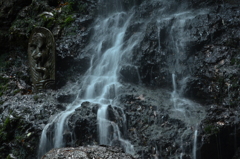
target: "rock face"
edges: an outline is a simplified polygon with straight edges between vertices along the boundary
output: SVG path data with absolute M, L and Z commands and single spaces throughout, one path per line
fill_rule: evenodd
M 204 108 L 200 106 L 193 108 L 192 105 L 196 105 L 196 103 L 188 101 L 189 103 L 186 102 L 184 106 L 187 110 L 184 115 L 180 112 L 174 109 L 171 101 L 165 99 L 170 99 L 170 92 L 161 89 L 143 88 L 138 88 L 129 86 L 129 92 L 122 96 L 120 101 L 124 105 L 126 109 L 128 138 L 134 146 L 135 150 L 138 154 L 142 154 L 139 158 L 174 158 L 177 156 L 181 156 L 185 158 L 192 158 L 191 155 L 193 151 L 193 144 L 194 132 L 196 128 L 194 124 L 195 120 L 201 121 L 205 117 L 205 112 Z
M 198 146 L 197 154 L 203 158 L 218 158 L 219 155 L 225 158 L 231 158 L 239 144 L 236 139 L 239 135 L 238 128 L 239 116 L 234 113 L 239 113 L 239 79 L 239 69 L 238 65 L 239 47 L 239 32 L 236 28 L 239 22 L 239 3 L 235 1 L 228 3 L 221 4 L 210 1 L 192 1 L 192 3 L 181 7 L 190 7 L 189 10 L 193 7 L 196 9 L 209 3 L 209 8 L 201 13 L 197 11 L 190 17 L 186 14 L 184 18 L 177 12 L 174 17 L 168 17 L 172 20 L 161 18 L 157 18 L 162 11 L 153 8 L 160 8 L 166 4 L 160 2 L 142 3 L 139 8 L 139 14 L 135 17 L 139 21 L 133 22 L 131 30 L 138 31 L 143 31 L 140 26 L 144 24 L 144 18 L 151 19 L 146 26 L 145 33 L 141 44 L 133 54 L 133 63 L 138 66 L 142 82 L 150 86 L 164 88 L 172 89 L 172 72 L 176 75 L 178 90 L 186 97 L 202 103 L 207 109 L 207 115 L 203 121 L 199 126 L 200 137 L 198 137 L 198 141 L 202 141 Z M 169 3 L 170 7 L 170 12 L 174 12 L 174 4 Z M 210 157 L 206 152 L 213 152 Z M 215 149 L 217 144 L 219 149 Z M 227 140 L 230 143 L 226 144 Z M 185 79 L 182 77 L 189 77 Z
M 72 140 L 76 146 L 85 145 L 92 145 L 98 141 L 97 128 L 97 111 L 99 106 L 96 104 L 92 104 L 88 102 L 83 102 L 85 103 L 82 103 L 81 107 L 75 110 L 74 114 L 72 114 L 69 118 L 69 124 L 70 132 L 73 132 L 74 134 L 74 139 Z M 71 143 L 70 143 L 66 145 L 71 145 Z
M 125 36 L 125 40 L 129 39 L 135 32 L 141 32 L 141 42 L 135 46 L 134 51 L 127 57 L 130 62 L 122 65 L 119 71 L 122 87 L 115 103 L 120 107 L 113 105 L 108 106 L 108 114 L 110 122 L 118 124 L 122 138 L 131 142 L 135 149 L 138 158 L 179 158 L 188 159 L 196 157 L 196 159 L 224 159 L 239 158 L 240 136 L 240 111 L 239 107 L 240 101 L 240 52 L 240 5 L 238 0 L 222 0 L 162 1 L 150 0 L 132 1 L 124 0 L 123 9 L 128 10 L 135 5 L 133 18 Z M 95 9 L 97 5 L 94 0 L 78 1 L 73 7 L 74 13 L 68 10 L 69 5 L 61 4 L 54 0 L 42 1 L 0 1 L 0 13 L 1 32 L 0 36 L 1 48 L 4 48 L 0 55 L 1 76 L 0 81 L 0 140 L 2 144 L 0 148 L 0 158 L 15 157 L 30 159 L 36 158 L 40 134 L 45 125 L 77 98 L 81 98 L 78 94 L 82 77 L 89 65 L 91 54 L 86 48 L 93 30 L 91 24 L 94 20 L 96 13 Z M 56 80 L 57 90 L 49 90 L 43 93 L 32 94 L 27 64 L 26 51 L 26 45 L 15 41 L 26 43 L 28 34 L 34 24 L 47 27 L 52 31 L 56 39 L 56 53 L 57 67 Z M 80 108 L 75 110 L 68 118 L 67 129 L 64 133 L 64 140 L 67 146 L 79 146 L 94 145 L 98 143 L 97 115 L 98 105 L 85 101 Z M 132 158 L 118 149 L 107 147 L 94 146 L 90 147 L 66 148 L 53 150 L 42 158 L 59 158 L 71 155 L 75 156 L 80 155 L 84 158 L 102 157 L 111 158 Z M 119 141 L 113 141 L 112 146 L 124 147 Z M 106 9 L 109 5 L 102 3 L 101 8 Z M 82 4 L 85 4 L 80 13 L 76 10 L 81 8 Z M 109 136 L 114 136 L 114 130 L 112 129 Z M 52 128 L 48 135 L 54 134 Z M 62 12 L 58 12 L 57 7 L 61 8 Z M 49 14 L 42 14 L 45 10 Z M 19 45 L 25 47 L 19 49 Z M 55 15 L 49 17 L 50 13 Z M 126 116 L 124 119 L 123 111 Z
M 11 0 L 7 1 L 1 0 L 0 3 L 0 39 L 0 47 L 1 49 L 9 47 L 10 38 L 9 40 L 10 34 L 9 36 L 8 30 L 10 27 L 12 22 L 14 21 L 18 14 L 21 9 L 31 4 L 31 0 L 19 0 L 21 1 L 15 0 Z

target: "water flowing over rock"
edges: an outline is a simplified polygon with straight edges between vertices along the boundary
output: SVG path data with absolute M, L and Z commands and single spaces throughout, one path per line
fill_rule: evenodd
M 26 66 L 23 56 L 19 56 L 25 51 L 11 50 L 11 56 L 3 54 L 4 72 L 1 72 L 0 99 L 1 104 L 0 132 L 1 136 L 0 158 L 12 157 L 27 158 L 59 158 L 70 155 L 76 157 L 80 154 L 84 158 L 100 157 L 117 158 L 144 158 L 195 159 L 232 159 L 239 158 L 240 136 L 240 111 L 239 107 L 240 101 L 240 69 L 239 65 L 240 35 L 239 27 L 240 19 L 240 3 L 236 0 L 107 0 L 91 0 L 81 1 L 69 0 L 73 3 L 59 3 L 54 0 L 47 0 L 36 3 L 35 0 L 31 6 L 24 4 L 13 10 L 21 13 L 17 18 L 23 18 L 31 7 L 44 6 L 36 12 L 36 16 L 45 11 L 55 13 L 55 7 L 60 16 L 70 4 L 78 4 L 72 8 L 76 11 L 71 15 L 74 19 L 68 26 L 52 25 L 48 23 L 56 39 L 56 56 L 57 63 L 56 82 L 57 90 L 48 90 L 44 92 L 32 94 Z M 16 15 L 9 11 L 11 18 L 7 19 L 0 15 L 1 23 L 11 24 Z M 0 8 L 2 13 L 7 13 L 7 1 Z M 19 67 L 13 64 L 13 60 L 20 61 Z M 11 29 L 18 30 L 16 25 Z M 0 33 L 0 38 L 6 36 Z M 23 72 L 20 76 L 19 69 Z M 61 13 L 58 8 L 63 9 Z
M 124 57 L 124 53 L 130 52 L 134 45 L 130 45 L 124 49 L 122 48 L 124 43 L 123 39 L 127 28 L 131 19 L 131 16 L 127 17 L 127 14 L 121 10 L 121 6 L 116 6 L 114 12 L 111 10 L 103 13 L 107 15 L 102 15 L 100 14 L 94 25 L 94 32 L 91 43 L 87 47 L 88 51 L 93 53 L 90 64 L 90 67 L 86 73 L 82 83 L 82 89 L 79 93 L 79 97 L 69 105 L 65 111 L 57 115 L 53 119 L 50 123 L 46 125 L 42 133 L 39 148 L 39 157 L 40 157 L 51 148 L 57 148 L 66 146 L 66 136 L 70 137 L 77 134 L 72 134 L 68 125 L 67 118 L 81 106 L 83 101 L 88 101 L 99 104 L 99 107 L 97 112 L 98 128 L 99 139 L 98 140 L 99 144 L 108 145 L 112 145 L 112 140 L 117 140 L 124 148 L 129 153 L 133 153 L 134 151 L 130 143 L 122 138 L 117 124 L 112 121 L 108 120 L 108 109 L 109 105 L 114 104 L 114 98 L 117 97 L 118 90 L 121 85 L 118 81 L 118 74 L 119 66 L 121 63 L 122 57 Z M 49 131 L 53 127 L 53 135 L 48 135 Z M 63 135 L 67 131 L 69 131 L 70 135 Z M 111 4 L 116 5 L 118 1 L 109 3 Z M 73 144 L 77 140 L 70 139 Z M 112 132 L 118 135 L 111 135 L 110 132 Z

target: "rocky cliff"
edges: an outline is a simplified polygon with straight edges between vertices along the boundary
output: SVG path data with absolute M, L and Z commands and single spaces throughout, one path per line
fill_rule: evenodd
M 236 0 L 194 0 L 190 1 L 180 0 L 175 1 L 145 0 L 137 1 L 123 0 L 123 7 L 126 12 L 134 14 L 124 38 L 127 42 L 134 34 L 140 35 L 139 42 L 128 56 L 125 63 L 121 65 L 119 80 L 123 86 L 115 102 L 123 108 L 121 110 L 113 106 L 108 106 L 109 120 L 118 124 L 123 137 L 131 142 L 136 152 L 136 158 L 183 158 L 222 159 L 239 158 L 240 136 L 239 118 L 240 60 L 240 3 Z M 0 87 L 0 110 L 1 114 L 0 137 L 1 144 L 0 151 L 0 158 L 37 158 L 39 139 L 44 126 L 58 113 L 65 110 L 67 106 L 77 98 L 77 90 L 81 90 L 81 80 L 90 63 L 91 52 L 85 48 L 91 40 L 94 21 L 98 13 L 110 6 L 106 3 L 89 0 L 60 2 L 53 0 L 32 1 L 0 0 L 0 7 L 0 64 L 1 68 Z M 52 31 L 56 40 L 57 62 L 57 79 L 56 90 L 48 90 L 38 93 L 32 92 L 27 59 L 27 47 L 29 35 L 35 26 L 41 26 L 46 27 Z M 75 146 L 98 145 L 97 124 L 97 111 L 99 106 L 92 103 L 86 102 L 68 118 L 69 132 L 64 132 L 64 138 L 67 146 Z M 127 148 L 118 141 L 114 141 L 113 146 Z M 49 137 L 54 134 L 53 129 L 48 132 Z M 123 117 L 123 111 L 126 116 L 126 123 Z M 72 136 L 75 142 L 72 144 Z

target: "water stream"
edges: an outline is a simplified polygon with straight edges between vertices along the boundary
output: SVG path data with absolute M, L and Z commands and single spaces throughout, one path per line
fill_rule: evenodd
M 106 16 L 99 15 L 94 25 L 94 34 L 92 37 L 92 41 L 87 48 L 92 54 L 91 64 L 89 70 L 88 70 L 82 83 L 82 89 L 79 96 L 83 99 L 76 99 L 76 101 L 69 105 L 67 109 L 54 117 L 45 127 L 42 132 L 39 148 L 39 157 L 40 157 L 52 148 L 58 148 L 66 146 L 63 139 L 63 133 L 68 130 L 66 122 L 68 116 L 74 112 L 79 106 L 80 108 L 82 102 L 87 101 L 99 104 L 100 107 L 97 113 L 99 141 L 99 144 L 104 145 L 111 145 L 113 140 L 118 140 L 126 151 L 127 153 L 134 154 L 134 149 L 130 142 L 122 138 L 118 125 L 108 120 L 108 115 L 107 110 L 109 105 L 114 106 L 114 100 L 121 85 L 118 81 L 118 75 L 120 63 L 124 54 L 131 52 L 134 46 L 138 43 L 137 36 L 139 35 L 133 36 L 127 41 L 123 40 L 127 28 L 132 17 L 121 11 L 121 6 L 118 6 L 115 12 L 112 9 Z M 54 133 L 52 137 L 47 134 L 51 126 L 54 126 Z M 113 127 L 114 134 L 112 139 L 109 136 L 110 127 Z M 130 43 L 130 44 L 123 48 L 124 43 Z M 112 1 L 115 7 L 116 2 Z
M 193 139 L 192 154 L 192 158 L 195 159 L 197 158 L 197 142 L 198 128 L 196 125 L 200 124 L 201 118 L 197 112 L 201 109 L 201 106 L 199 104 L 195 103 L 194 102 L 184 98 L 181 94 L 178 94 L 182 91 L 178 91 L 177 87 L 176 78 L 175 74 L 172 74 L 173 90 L 171 94 L 171 100 L 173 104 L 173 115 L 174 117 L 183 121 L 187 124 L 187 126 L 189 129 L 187 129 L 182 133 L 181 137 L 181 141 L 180 146 L 182 150 L 182 152 L 179 157 L 182 158 L 183 155 L 185 151 L 185 148 L 182 141 L 182 138 L 188 134 L 186 132 L 192 131 Z M 184 84 L 182 83 L 181 87 L 184 87 Z M 192 129 L 194 128 L 194 132 L 193 130 L 189 130 Z
M 92 56 L 90 63 L 90 66 L 81 83 L 81 91 L 78 92 L 79 98 L 69 105 L 66 110 L 58 114 L 50 120 L 48 124 L 43 129 L 40 141 L 39 150 L 39 158 L 52 148 L 58 148 L 66 146 L 63 134 L 69 130 L 67 123 L 68 118 L 76 109 L 80 107 L 83 102 L 87 101 L 101 105 L 97 113 L 98 126 L 99 144 L 104 145 L 113 145 L 116 140 L 120 143 L 127 153 L 134 154 L 134 148 L 129 141 L 125 140 L 117 124 L 108 119 L 108 106 L 116 107 L 115 102 L 116 98 L 121 87 L 121 83 L 118 81 L 119 77 L 119 71 L 122 65 L 126 63 L 127 57 L 133 50 L 136 45 L 140 43 L 142 32 L 133 32 L 129 39 L 124 39 L 134 13 L 128 13 L 123 11 L 121 5 L 118 0 L 113 0 L 107 4 L 108 11 L 101 10 L 98 17 L 93 25 L 94 32 L 90 42 L 86 49 Z M 171 94 L 171 100 L 173 104 L 173 108 L 171 116 L 184 121 L 190 127 L 199 123 L 200 119 L 197 113 L 199 105 L 181 96 L 181 89 L 185 86 L 186 82 L 182 82 L 179 86 L 180 74 L 182 79 L 187 79 L 186 66 L 182 64 L 182 59 L 185 54 L 184 54 L 187 37 L 184 33 L 184 28 L 185 22 L 194 16 L 189 12 L 180 12 L 162 17 L 157 20 L 158 29 L 157 33 L 158 43 L 158 52 L 162 51 L 161 44 L 161 23 L 163 22 L 175 20 L 174 24 L 169 29 L 169 41 L 168 50 L 171 54 L 167 60 L 169 72 L 172 73 L 172 80 L 173 90 Z M 196 159 L 197 141 L 197 127 L 193 135 L 194 135 L 193 158 Z M 48 132 L 52 128 L 54 129 L 53 133 Z M 122 112 L 125 123 L 126 121 L 124 113 Z M 137 72 L 140 83 L 140 76 L 138 71 Z M 110 129 L 113 130 L 112 135 L 110 135 Z M 166 9 L 161 9 L 162 14 Z M 180 155 L 181 159 L 184 151 L 184 150 Z M 181 135 L 184 136 L 185 132 Z M 180 146 L 184 149 L 183 145 Z M 134 66 L 137 70 L 137 66 Z M 150 71 L 152 72 L 152 67 Z
M 201 105 L 194 102 L 188 99 L 184 98 L 183 93 L 189 78 L 189 71 L 184 61 L 186 54 L 186 50 L 187 42 L 189 38 L 185 30 L 185 25 L 188 20 L 192 18 L 197 15 L 190 11 L 183 11 L 185 12 L 180 12 L 160 20 L 163 21 L 167 21 L 173 17 L 175 18 L 175 21 L 170 29 L 169 34 L 169 40 L 171 41 L 169 45 L 168 52 L 173 53 L 167 60 L 168 62 L 169 72 L 172 72 L 172 86 L 171 101 L 173 106 L 172 113 L 173 111 L 172 117 L 182 120 L 186 124 L 187 128 L 182 134 L 180 143 L 182 151 L 178 157 L 182 158 L 185 152 L 185 148 L 183 143 L 182 138 L 191 132 L 193 138 L 192 145 L 192 158 L 195 159 L 197 158 L 197 137 L 198 133 L 197 126 L 200 122 L 202 118 L 196 111 L 201 110 Z M 200 14 L 202 13 L 197 13 Z
M 197 137 L 198 131 L 196 127 L 196 130 L 194 132 L 194 136 L 193 149 L 193 159 L 196 159 L 197 157 Z

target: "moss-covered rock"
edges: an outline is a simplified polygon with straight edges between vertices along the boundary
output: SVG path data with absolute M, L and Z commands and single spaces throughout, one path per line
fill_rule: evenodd
M 2 120 L 4 120 L 4 121 L 0 126 L 0 140 L 1 144 L 0 149 L 0 158 L 6 158 L 12 156 L 14 156 L 20 159 L 25 159 L 29 158 L 29 159 L 33 157 L 32 155 L 36 154 L 37 145 L 38 141 L 38 138 L 36 138 L 36 133 L 34 136 L 34 129 L 32 129 L 32 124 L 29 123 L 25 121 L 21 117 L 17 116 L 13 113 L 10 112 L 8 116 Z

